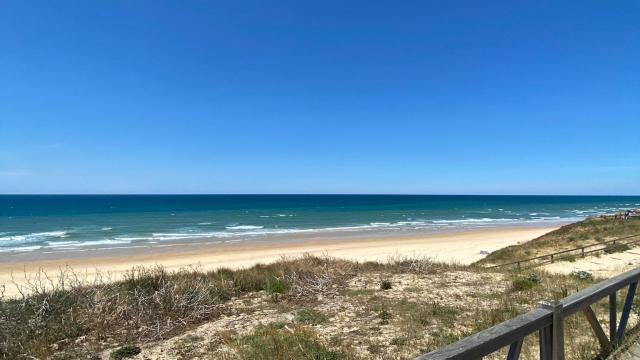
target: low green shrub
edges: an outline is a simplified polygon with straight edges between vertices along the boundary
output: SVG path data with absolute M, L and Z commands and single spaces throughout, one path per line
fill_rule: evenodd
M 630 250 L 630 248 L 627 244 L 615 243 L 617 244 L 612 244 L 607 246 L 604 250 L 605 253 L 610 254 L 622 252 L 629 250 Z
M 393 286 L 391 281 L 389 280 L 383 280 L 380 285 L 380 289 L 383 290 L 388 290 L 392 289 Z
M 593 279 L 593 275 L 589 272 L 581 270 L 579 271 L 574 271 L 570 274 L 572 275 L 576 278 L 580 280 L 591 280 Z
M 540 278 L 539 274 L 533 272 L 528 275 L 527 280 L 529 280 L 531 283 L 536 284 L 540 282 Z
M 388 324 L 390 319 L 393 317 L 391 313 L 386 309 L 383 309 L 383 310 L 379 312 L 378 316 L 381 320 L 381 324 L 384 325 Z
M 317 325 L 323 323 L 327 321 L 327 316 L 317 310 L 309 308 L 305 308 L 298 311 L 295 318 L 297 322 L 310 325 Z
M 287 292 L 289 288 L 289 284 L 285 281 L 281 279 L 273 277 L 275 278 L 268 279 L 266 283 L 265 289 L 268 294 L 272 295 L 274 300 L 278 300 L 278 296 Z
M 246 360 L 262 360 L 266 359 L 281 360 L 301 359 L 306 360 L 345 360 L 350 358 L 342 352 L 328 348 L 320 342 L 318 340 L 313 332 L 308 329 L 296 327 L 291 331 L 284 329 L 276 329 L 272 327 L 259 327 L 251 334 L 241 337 L 235 344 L 241 359 Z
M 532 281 L 528 278 L 518 278 L 513 280 L 512 285 L 512 289 L 515 291 L 523 291 L 532 289 L 535 285 L 536 283 Z
M 133 345 L 125 345 L 110 353 L 110 359 L 119 360 L 133 357 L 139 354 L 141 351 L 140 347 Z

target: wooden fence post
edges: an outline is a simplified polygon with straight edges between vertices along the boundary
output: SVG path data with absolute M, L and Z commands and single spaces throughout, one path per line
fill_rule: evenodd
M 615 346 L 617 339 L 617 333 L 616 335 L 617 327 L 617 308 L 616 310 L 617 304 L 616 293 L 615 291 L 609 295 L 609 340 L 611 344 Z
M 546 302 L 548 301 L 543 301 L 538 304 L 542 307 L 553 311 L 552 324 L 549 326 L 540 330 L 540 357 L 544 360 L 564 360 L 564 335 L 563 312 L 563 305 L 558 301 Z
M 616 336 L 617 341 L 621 341 L 623 339 L 625 330 L 631 309 L 636 290 L 638 282 L 633 282 L 635 283 L 630 284 L 625 301 L 620 319 Z

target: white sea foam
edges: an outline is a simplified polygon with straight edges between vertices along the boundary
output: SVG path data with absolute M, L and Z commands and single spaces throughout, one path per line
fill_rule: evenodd
M 37 250 L 42 249 L 42 246 L 35 245 L 33 246 L 29 246 L 9 247 L 6 248 L 0 247 L 0 252 L 24 252 Z
M 99 246 L 104 245 L 123 244 L 127 244 L 131 242 L 132 241 L 113 239 L 104 239 L 102 240 L 97 240 L 85 241 L 81 243 L 76 245 L 77 246 Z
M 108 231 L 112 230 L 112 227 L 102 227 L 101 230 L 104 231 Z
M 52 247 L 63 247 L 77 245 L 81 244 L 81 242 L 77 241 L 48 241 L 47 244 L 47 246 Z
M 483 223 L 508 222 L 521 221 L 521 219 L 509 218 L 469 218 L 467 219 L 455 219 L 445 220 L 447 219 L 439 220 L 433 220 L 432 222 L 437 224 L 440 223 L 464 224 Z
M 584 217 L 578 212 L 591 210 L 566 210 L 567 214 L 575 215 L 571 217 L 551 216 L 542 212 L 523 213 L 514 217 L 494 218 L 487 217 L 467 218 L 439 219 L 433 220 L 404 216 L 405 221 L 378 221 L 359 225 L 355 224 L 351 225 L 319 228 L 302 228 L 292 227 L 282 228 L 253 225 L 243 225 L 239 223 L 231 223 L 224 229 L 217 231 L 203 231 L 197 228 L 181 227 L 177 228 L 173 231 L 150 233 L 130 233 L 98 240 L 80 241 L 62 241 L 71 231 L 56 231 L 17 235 L 13 233 L 5 233 L 0 235 L 0 250 L 5 251 L 29 251 L 33 250 L 59 248 L 64 250 L 92 246 L 103 248 L 116 244 L 127 244 L 132 247 L 136 243 L 149 244 L 154 243 L 165 244 L 181 240 L 192 242 L 198 239 L 219 239 L 227 241 L 241 241 L 246 238 L 251 238 L 259 236 L 316 233 L 371 231 L 408 231 L 463 227 L 478 228 L 523 223 L 537 223 L 580 220 Z M 270 217 L 294 216 L 290 214 L 275 214 Z M 103 226 L 103 232 L 111 229 Z M 213 224 L 213 222 L 203 222 L 202 224 Z
M 227 226 L 226 229 L 229 230 L 249 230 L 262 229 L 265 227 L 263 226 L 245 225 L 239 225 L 237 226 Z
M 4 236 L 0 237 L 0 247 L 12 246 L 39 242 L 44 241 L 50 238 L 63 238 L 67 236 L 67 231 L 51 231 L 49 232 L 42 232 L 26 234 L 18 235 L 14 235 Z

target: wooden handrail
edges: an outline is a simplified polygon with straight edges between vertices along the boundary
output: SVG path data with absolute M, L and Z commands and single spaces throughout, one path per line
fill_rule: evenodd
M 564 318 L 580 311 L 585 315 L 601 345 L 601 351 L 605 353 L 615 347 L 623 337 L 631 309 L 637 285 L 640 278 L 640 267 L 626 272 L 601 282 L 556 302 L 541 302 L 540 306 L 522 315 L 518 316 L 456 342 L 445 347 L 417 357 L 415 360 L 454 360 L 479 359 L 509 345 L 508 360 L 517 360 L 525 337 L 539 330 L 541 359 L 548 360 L 564 360 Z M 609 297 L 610 334 L 608 338 L 594 314 L 590 306 L 605 297 Z M 629 287 L 617 328 L 616 295 L 617 291 L 627 286 Z

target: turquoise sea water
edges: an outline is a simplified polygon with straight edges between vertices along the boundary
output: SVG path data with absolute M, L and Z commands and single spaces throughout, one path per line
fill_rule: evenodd
M 123 246 L 130 244 L 159 244 L 174 241 L 190 241 L 196 239 L 206 239 L 237 242 L 287 234 L 295 235 L 333 233 L 419 231 L 429 232 L 451 229 L 530 224 L 552 224 L 579 220 L 587 216 L 640 207 L 640 197 L 548 196 L 406 196 L 384 195 L 94 195 L 1 195 L 0 200 L 0 252 L 19 252 L 46 249 Z

